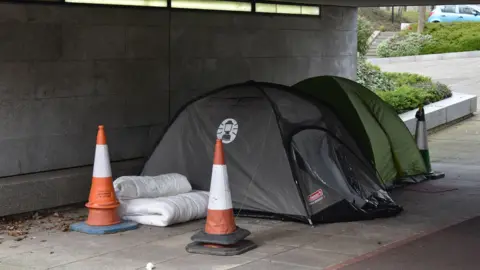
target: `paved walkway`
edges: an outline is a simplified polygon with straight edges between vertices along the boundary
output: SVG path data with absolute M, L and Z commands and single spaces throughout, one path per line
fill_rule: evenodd
M 402 63 L 384 64 L 379 65 L 383 71 L 398 72 L 406 72 L 422 74 L 431 77 L 435 80 L 437 80 L 450 86 L 453 91 L 480 96 L 480 58 L 465 58 L 463 59 L 458 59 L 444 60 Z M 480 105 L 480 97 L 478 101 Z

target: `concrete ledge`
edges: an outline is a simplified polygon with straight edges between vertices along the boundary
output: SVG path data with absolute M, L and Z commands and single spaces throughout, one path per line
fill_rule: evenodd
M 449 53 L 439 54 L 420 55 L 414 56 L 395 57 L 383 58 L 368 58 L 367 60 L 371 63 L 376 65 L 383 64 L 387 64 L 407 62 L 417 62 L 430 61 L 441 60 L 454 59 L 469 58 L 473 58 L 480 57 L 480 51 L 470 51 L 466 52 Z
M 77 168 L 19 176 L 8 177 L 0 179 L 0 216 L 15 214 L 68 205 L 87 201 L 91 185 L 93 166 Z M 114 179 L 119 176 L 124 175 L 138 174 L 143 166 L 143 159 L 132 160 L 112 163 L 112 171 Z
M 441 101 L 430 104 L 424 107 L 426 115 L 427 130 L 431 130 L 456 121 L 465 117 L 471 115 L 477 111 L 477 96 L 455 92 L 452 92 L 452 97 L 446 99 Z M 414 110 L 398 115 L 404 122 L 412 135 L 415 131 L 416 121 L 415 114 L 417 110 Z

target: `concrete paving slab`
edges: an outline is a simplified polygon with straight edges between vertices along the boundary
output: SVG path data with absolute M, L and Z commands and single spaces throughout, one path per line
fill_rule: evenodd
M 294 249 L 294 247 L 285 246 L 268 244 L 262 244 L 255 249 L 241 255 L 239 256 L 255 259 L 261 259 L 275 255 Z
M 384 244 L 380 241 L 370 239 L 366 239 L 362 237 L 357 237 L 336 235 L 329 236 L 323 237 L 319 240 L 310 244 L 306 244 L 303 248 L 321 251 L 333 252 L 342 254 L 351 255 L 361 255 L 377 249 L 381 247 Z
M 112 270 L 129 270 L 141 268 L 141 269 L 145 269 L 145 264 L 147 264 L 143 262 L 139 263 L 134 260 L 122 258 L 113 257 L 95 257 L 88 259 L 79 261 L 69 264 L 58 266 L 49 269 L 62 270 L 71 270 L 69 269 L 76 270 L 93 269 Z
M 27 240 L 18 241 L 12 240 L 1 241 L 0 248 L 0 262 L 3 258 L 40 249 L 44 248 L 48 246 L 45 240 L 36 237 L 35 239 L 28 238 Z
M 98 250 L 86 250 L 78 248 L 74 245 L 66 246 L 59 246 L 49 247 L 38 249 L 33 250 L 28 252 L 21 253 L 2 259 L 2 263 L 29 268 L 37 268 L 46 269 L 55 266 L 74 262 L 80 260 L 99 255 Z
M 258 244 L 269 244 L 286 246 L 295 247 L 299 247 L 303 245 L 307 244 L 321 237 L 322 236 L 316 236 L 312 233 L 308 233 L 308 230 L 303 231 L 289 230 L 285 230 L 281 228 L 273 228 L 270 230 L 266 231 L 260 235 L 250 238 Z
M 187 256 L 187 253 L 182 253 L 177 250 L 166 247 L 162 247 L 155 244 L 149 243 L 147 244 L 142 244 L 109 253 L 99 256 L 78 261 L 65 265 L 60 266 L 52 269 L 128 269 L 136 269 L 146 265 L 146 263 L 151 262 L 156 265 L 162 262 L 183 256 Z
M 80 233 L 52 233 L 50 234 L 40 234 L 40 238 L 48 240 L 45 242 L 48 247 L 65 246 L 70 246 L 73 242 L 79 250 L 86 250 L 86 251 L 106 253 L 126 248 L 143 243 L 148 241 L 146 237 L 139 236 L 138 241 L 133 238 L 128 238 L 123 239 L 121 235 L 111 235 L 93 236 Z M 154 235 L 150 235 L 150 242 L 156 239 Z
M 165 262 L 164 263 L 156 264 L 156 269 L 169 270 L 195 270 L 220 269 L 224 270 L 231 269 L 236 267 L 253 261 L 254 259 L 243 257 L 234 257 L 214 256 L 193 254 Z
M 258 260 L 260 261 L 255 261 L 238 267 L 232 268 L 235 270 L 290 270 L 294 269 L 299 270 L 309 270 L 316 269 L 320 269 L 316 267 L 310 267 L 290 264 L 278 262 L 274 262 L 267 260 Z
M 376 224 L 368 221 L 357 222 L 339 223 L 320 225 L 313 229 L 313 232 L 328 235 L 340 235 L 356 237 L 368 240 L 384 243 L 395 241 L 402 238 L 410 236 L 414 231 L 410 228 L 405 226 L 391 225 L 384 225 L 382 221 L 386 221 L 391 219 L 378 219 Z
M 172 249 L 170 250 L 175 250 L 181 253 L 184 253 L 184 255 L 188 255 L 188 253 L 186 253 L 185 248 L 188 243 L 192 242 L 191 237 L 194 233 L 195 232 L 187 232 L 189 233 L 182 234 L 159 240 L 152 242 L 149 244 Z
M 25 270 L 26 268 L 24 267 L 12 265 L 4 264 L 5 263 L 0 263 L 0 269 L 11 270 Z M 41 269 L 43 268 L 38 268 L 34 267 L 30 268 L 31 267 L 27 268 L 32 270 Z
M 320 269 L 339 263 L 354 256 L 331 252 L 300 248 L 298 248 L 286 252 L 275 255 L 269 258 L 271 261 L 285 263 L 297 266 L 303 266 L 312 267 Z M 291 268 L 295 269 L 294 267 Z

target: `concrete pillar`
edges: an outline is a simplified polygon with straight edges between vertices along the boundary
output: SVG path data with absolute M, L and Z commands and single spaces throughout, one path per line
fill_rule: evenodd
M 357 15 L 357 8 L 323 6 L 321 17 L 270 16 L 251 14 L 172 12 L 171 39 L 171 88 L 172 112 L 176 111 L 184 102 L 197 95 L 225 84 L 252 79 L 291 85 L 307 77 L 327 74 L 347 77 L 352 79 L 356 77 L 356 59 L 357 37 L 356 31 Z

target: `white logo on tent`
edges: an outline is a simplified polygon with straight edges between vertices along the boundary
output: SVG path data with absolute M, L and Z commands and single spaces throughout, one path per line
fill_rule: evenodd
M 217 138 L 222 140 L 223 144 L 227 144 L 233 141 L 236 137 L 238 130 L 238 124 L 236 120 L 231 118 L 230 118 L 223 120 L 219 127 L 217 131 Z

